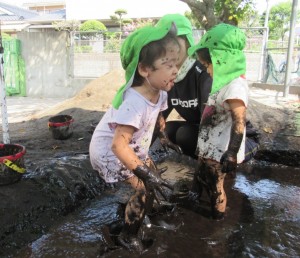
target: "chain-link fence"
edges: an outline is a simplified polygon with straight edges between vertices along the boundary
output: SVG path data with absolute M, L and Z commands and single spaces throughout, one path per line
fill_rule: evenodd
M 263 70 L 266 57 L 264 53 L 265 43 L 266 45 L 266 38 L 267 34 L 266 31 L 267 29 L 263 27 L 257 27 L 255 28 L 241 28 L 244 30 L 246 37 L 246 45 L 244 51 L 246 55 L 246 78 L 250 81 L 256 82 L 261 80 L 261 76 L 264 72 Z
M 267 56 L 265 72 L 263 82 L 273 84 L 284 84 L 286 71 L 287 61 L 287 47 L 281 47 L 279 48 L 268 48 L 267 52 Z M 299 68 L 300 64 L 299 47 L 295 47 L 292 54 L 291 73 L 291 79 L 289 83 L 291 85 L 300 85 L 300 70 Z
M 73 71 L 73 77 L 94 78 L 98 78 L 106 73 L 116 69 L 122 69 L 119 55 L 120 47 L 125 38 L 119 33 L 113 33 L 107 34 L 75 32 L 71 34 L 72 49 Z M 266 28 L 260 27 L 255 28 L 243 28 L 247 38 L 245 51 L 247 65 L 246 76 L 249 81 L 255 82 L 259 81 L 271 83 L 282 83 L 285 75 L 285 64 L 287 48 L 286 43 L 281 41 L 273 42 L 269 41 L 267 46 L 276 46 L 273 48 L 269 48 L 266 53 L 264 49 L 266 42 Z M 298 74 L 299 58 L 297 53 L 293 59 L 295 64 L 293 69 L 292 80 L 299 77 Z M 194 30 L 193 35 L 196 43 L 201 37 L 205 32 L 204 30 Z
M 73 32 L 71 35 L 71 45 L 73 58 L 70 60 L 73 60 L 73 77 L 90 78 L 96 78 L 102 75 L 115 69 L 122 69 L 121 64 L 119 56 L 120 47 L 122 42 L 122 38 L 103 34 L 96 33 L 78 32 Z M 111 35 L 117 35 L 116 33 Z

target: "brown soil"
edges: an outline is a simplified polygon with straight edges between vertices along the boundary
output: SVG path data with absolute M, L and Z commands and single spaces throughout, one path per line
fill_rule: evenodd
M 93 128 L 100 120 L 104 113 L 111 105 L 112 100 L 118 89 L 124 82 L 124 72 L 121 70 L 115 70 L 90 82 L 74 97 L 66 100 L 52 107 L 25 118 L 23 122 L 10 125 L 10 135 L 14 142 L 25 146 L 27 151 L 26 158 L 32 160 L 40 160 L 45 157 L 50 157 L 61 152 L 87 152 Z M 74 120 L 73 136 L 66 140 L 57 140 L 53 139 L 52 135 L 48 128 L 48 122 L 49 118 L 58 114 L 63 114 L 72 116 Z M 169 117 L 179 119 L 178 115 L 174 112 Z
M 93 127 L 98 123 L 104 113 L 111 104 L 113 98 L 118 89 L 124 82 L 124 72 L 121 70 L 115 70 L 107 74 L 90 82 L 75 96 L 60 103 L 53 107 L 25 118 L 23 122 L 13 124 L 10 128 L 11 138 L 17 143 L 24 145 L 27 150 L 26 158 L 33 161 L 43 159 L 43 157 L 50 157 L 60 152 L 87 152 Z M 248 111 L 248 117 L 255 126 L 260 131 L 262 138 L 262 148 L 273 149 L 298 150 L 299 143 L 299 133 L 295 127 L 296 122 L 295 116 L 299 110 L 299 106 L 291 105 L 287 104 L 283 106 L 277 107 L 261 104 L 254 99 L 250 99 L 250 105 Z M 58 114 L 62 114 L 71 115 L 74 119 L 74 132 L 72 137 L 67 140 L 57 140 L 53 139 L 47 125 L 49 118 Z M 181 119 L 176 112 L 173 111 L 169 119 Z
M 88 153 L 89 144 L 94 126 L 97 124 L 109 106 L 117 90 L 123 83 L 124 71 L 113 71 L 87 84 L 74 98 L 66 100 L 55 106 L 26 118 L 23 122 L 10 124 L 10 136 L 13 141 L 26 147 L 25 164 L 28 171 L 28 178 L 11 185 L 0 187 L 0 195 L 5 197 L 0 204 L 0 251 L 0 256 L 5 254 L 14 247 L 22 246 L 47 231 L 55 219 L 71 211 L 79 205 L 82 200 L 91 199 L 102 192 L 101 182 L 86 160 L 84 164 L 79 165 L 79 171 L 72 167 L 76 160 L 65 167 L 61 166 L 61 161 L 51 161 L 55 157 L 68 153 Z M 272 151 L 294 151 L 298 153 L 300 138 L 297 131 L 295 115 L 297 114 L 298 107 L 285 106 L 278 108 L 265 105 L 251 99 L 249 108 L 248 117 L 261 134 L 261 150 Z M 72 137 L 66 140 L 57 140 L 53 138 L 47 124 L 50 117 L 58 114 L 65 114 L 70 115 L 75 119 Z M 42 165 L 47 166 L 51 169 L 41 169 Z M 173 113 L 171 118 L 178 118 L 177 114 Z M 260 159 L 264 159 L 266 155 L 262 152 Z M 294 158 L 299 160 L 299 154 Z
M 124 82 L 124 72 L 121 70 L 115 70 L 107 74 L 92 81 L 83 88 L 77 95 L 58 104 L 51 108 L 44 110 L 29 117 L 25 118 L 23 122 L 10 125 L 10 134 L 15 143 L 21 144 L 25 146 L 27 151 L 26 155 L 26 159 L 33 163 L 65 152 L 88 153 L 89 144 L 92 134 L 94 128 L 110 105 L 114 96 L 118 89 Z M 261 150 L 290 151 L 298 151 L 298 147 L 300 143 L 300 133 L 299 100 L 294 103 L 287 102 L 283 105 L 275 106 L 268 103 L 258 102 L 254 98 L 250 98 L 250 104 L 248 110 L 248 117 L 261 134 Z M 47 126 L 50 117 L 59 114 L 71 115 L 74 119 L 74 127 L 72 137 L 66 140 L 59 140 L 53 139 L 52 135 Z M 168 119 L 181 119 L 176 112 L 172 112 Z M 267 91 L 261 90 L 262 94 L 267 98 Z

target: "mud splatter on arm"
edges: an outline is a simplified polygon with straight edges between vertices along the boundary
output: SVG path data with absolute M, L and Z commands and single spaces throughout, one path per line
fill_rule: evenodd
M 231 110 L 232 122 L 231 132 L 230 139 L 227 151 L 225 151 L 221 158 L 220 162 L 222 166 L 222 171 L 223 173 L 227 173 L 231 172 L 235 170 L 237 166 L 237 154 L 239 150 L 240 146 L 242 142 L 244 132 L 246 116 L 246 108 L 243 101 L 235 99 L 233 100 L 227 100 Z
M 229 104 L 231 110 L 232 120 L 232 124 L 230 140 L 228 148 L 231 152 L 237 153 L 239 150 L 243 137 L 246 121 L 246 108 L 243 101 L 236 99 L 232 99 L 234 100 L 228 100 L 228 104 Z
M 159 135 L 159 133 L 165 130 L 165 120 L 162 114 L 162 112 L 160 112 L 157 118 L 156 125 L 155 123 L 154 135 L 157 136 Z
M 169 140 L 168 136 L 165 130 L 166 124 L 165 118 L 163 116 L 161 112 L 160 111 L 155 127 L 155 131 L 156 131 L 161 143 L 164 148 L 170 148 L 174 150 L 178 153 L 182 154 L 182 152 L 181 148 L 177 145 L 173 143 Z
M 125 125 L 118 125 L 115 130 L 115 134 L 113 140 L 111 148 L 113 152 L 116 156 L 129 170 L 133 170 L 134 169 L 138 166 L 143 164 L 143 163 L 137 156 L 134 151 L 129 145 L 132 139 L 133 133 L 134 133 L 136 129 L 134 127 Z

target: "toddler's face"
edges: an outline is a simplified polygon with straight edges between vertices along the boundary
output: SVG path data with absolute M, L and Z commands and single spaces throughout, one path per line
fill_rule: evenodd
M 151 86 L 159 90 L 169 91 L 174 85 L 174 81 L 175 81 L 177 75 L 178 69 L 176 65 L 177 64 L 180 52 L 180 48 L 177 44 L 173 43 L 169 43 L 166 48 L 167 50 L 165 56 L 163 56 L 156 60 L 153 65 L 155 69 L 149 72 L 148 80 L 151 82 Z
M 212 79 L 213 77 L 213 67 L 212 63 L 208 63 L 203 61 L 201 61 L 200 57 L 199 60 L 204 67 L 206 67 L 207 71 L 207 72 L 211 77 Z
M 180 69 L 180 68 L 186 59 L 188 55 L 187 52 L 187 50 L 189 46 L 189 44 L 188 44 L 186 39 L 180 36 L 177 36 L 177 39 L 179 43 L 180 47 L 180 52 L 177 65 L 178 69 Z

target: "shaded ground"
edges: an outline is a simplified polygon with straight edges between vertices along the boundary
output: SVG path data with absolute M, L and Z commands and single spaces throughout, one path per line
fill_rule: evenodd
M 23 121 L 10 124 L 10 130 L 11 142 L 21 144 L 26 147 L 25 164 L 27 172 L 20 181 L 14 184 L 0 187 L 0 256 L 4 257 L 12 251 L 19 248 L 36 239 L 47 231 L 64 216 L 88 201 L 104 193 L 104 189 L 112 187 L 104 184 L 95 171 L 93 171 L 86 157 L 93 127 L 98 122 L 109 105 L 117 89 L 122 83 L 122 72 L 114 71 L 94 81 L 88 85 L 75 97 L 58 104 L 51 108 L 27 117 Z M 299 153 L 300 135 L 298 124 L 300 120 L 297 116 L 299 111 L 299 102 L 287 102 L 282 105 L 266 105 L 258 101 L 257 94 L 250 102 L 248 115 L 255 127 L 259 128 L 261 135 L 261 149 L 256 158 L 260 160 L 265 160 L 299 167 L 300 157 Z M 49 118 L 57 114 L 67 114 L 75 118 L 73 136 L 67 140 L 55 140 L 48 129 L 47 124 Z M 177 118 L 175 113 L 172 118 Z

